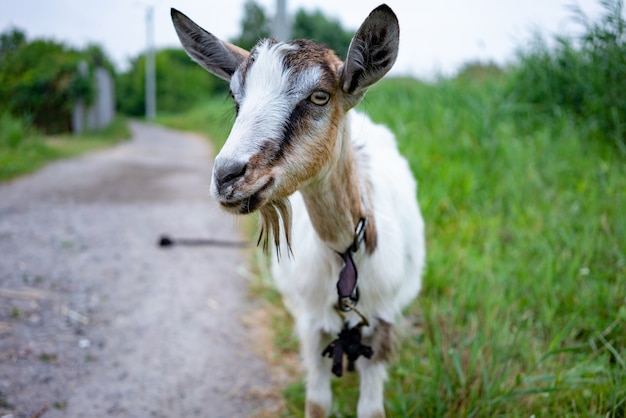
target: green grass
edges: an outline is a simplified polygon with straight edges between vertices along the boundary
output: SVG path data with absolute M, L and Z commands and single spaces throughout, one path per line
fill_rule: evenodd
M 545 116 L 558 115 L 567 112 L 575 117 L 580 131 L 590 137 L 611 142 L 626 156 L 626 149 L 626 48 L 626 17 L 623 0 L 599 0 L 603 13 L 592 20 L 577 6 L 570 6 L 572 22 L 577 24 L 580 34 L 576 36 L 556 36 L 551 44 L 540 34 L 519 51 L 519 62 L 514 69 L 515 75 L 512 90 L 518 99 L 528 104 L 529 111 L 524 119 L 524 125 L 533 124 L 539 117 L 539 124 Z
M 101 131 L 75 136 L 69 134 L 51 137 L 42 136 L 19 121 L 4 115 L 0 115 L 0 182 L 10 180 L 22 175 L 34 172 L 48 163 L 57 159 L 73 157 L 91 151 L 104 148 L 130 137 L 130 132 L 126 119 L 122 117 L 117 117 L 110 126 Z
M 185 113 L 163 114 L 158 115 L 156 122 L 169 127 L 176 129 L 198 132 L 210 137 L 214 146 L 219 149 L 227 137 L 234 118 L 235 111 L 232 102 L 227 95 L 223 98 L 213 98 L 207 101 Z
M 419 182 L 418 196 L 427 226 L 428 257 L 423 292 L 407 312 L 411 325 L 402 340 L 398 360 L 390 365 L 390 379 L 386 387 L 386 406 L 389 416 L 443 417 L 472 416 L 597 416 L 622 417 L 626 411 L 626 283 L 626 158 L 609 142 L 583 136 L 575 119 L 565 116 L 549 119 L 534 129 L 518 129 L 526 108 L 512 100 L 505 75 L 494 75 L 479 82 L 469 79 L 443 80 L 431 85 L 407 79 L 388 79 L 373 87 L 360 107 L 376 121 L 391 127 Z M 230 106 L 220 99 L 188 114 L 165 120 L 171 126 L 198 129 L 209 135 L 219 134 L 218 147 L 227 134 Z M 334 381 L 334 417 L 354 417 L 358 378 L 345 376 Z M 283 416 L 302 416 L 305 389 L 301 379 L 285 388 L 286 409 Z M 276 349 L 283 354 L 296 350 L 284 312 L 273 322 Z M 276 291 L 262 279 L 253 291 L 280 306 Z
M 626 222 L 622 216 L 626 203 L 626 162 L 611 144 L 580 138 L 574 124 L 565 117 L 524 136 L 515 133 L 516 106 L 508 100 L 498 81 L 478 86 L 458 81 L 442 81 L 433 87 L 408 80 L 391 80 L 371 89 L 364 107 L 374 120 L 391 126 L 420 184 L 419 199 L 428 227 L 428 266 L 424 281 L 424 291 L 409 313 L 420 319 L 416 332 L 405 340 L 400 360 L 392 367 L 387 406 L 392 416 L 601 416 L 623 416 L 626 406 L 626 254 Z

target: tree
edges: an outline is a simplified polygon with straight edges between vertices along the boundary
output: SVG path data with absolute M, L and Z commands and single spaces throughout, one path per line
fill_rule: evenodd
M 323 44 L 334 50 L 341 59 L 345 59 L 351 39 L 354 34 L 354 31 L 344 29 L 339 20 L 326 17 L 320 10 L 308 12 L 303 9 L 299 9 L 296 13 L 292 28 L 292 36 L 297 39 L 300 38 L 310 39 L 318 43 Z
M 15 28 L 7 32 L 0 34 L 0 59 L 2 60 L 6 59 L 9 55 L 14 53 L 20 48 L 26 44 L 26 36 L 24 32 Z
M 341 59 L 345 58 L 354 31 L 344 29 L 339 20 L 326 17 L 319 9 L 309 13 L 303 9 L 299 9 L 296 13 L 292 26 L 292 39 L 310 39 L 318 43 L 323 44 L 334 50 Z M 244 15 L 241 25 L 241 34 L 230 41 L 233 43 L 249 51 L 260 39 L 271 37 L 271 20 L 267 16 L 265 10 L 253 0 L 247 0 L 244 7 Z
M 1 109 L 21 118 L 26 117 L 38 128 L 47 133 L 56 133 L 71 130 L 71 113 L 73 105 L 79 98 L 90 102 L 94 91 L 90 75 L 82 75 L 78 70 L 79 61 L 88 61 L 89 57 L 79 51 L 57 42 L 45 40 L 36 40 L 28 43 L 22 31 L 14 31 L 0 35 L 0 49 L 2 56 L 0 63 L 0 105 Z
M 170 112 L 178 112 L 187 110 L 202 100 L 217 92 L 222 91 L 226 92 L 226 85 L 213 77 L 189 58 L 181 48 L 173 48 L 156 51 L 157 105 L 159 111 Z M 145 111 L 145 56 L 143 54 L 132 60 L 130 69 L 118 77 L 116 91 L 118 109 L 123 113 L 134 116 L 143 116 Z
M 157 106 L 160 112 L 180 112 L 188 109 L 210 95 L 227 92 L 227 84 L 211 76 L 188 57 L 181 48 L 159 50 L 156 55 L 157 81 Z M 293 33 L 298 37 L 312 39 L 325 44 L 345 57 L 352 33 L 343 29 L 337 20 L 328 19 L 319 11 L 310 13 L 300 10 L 296 16 Z M 141 55 L 132 60 L 130 70 L 118 76 L 116 92 L 118 108 L 123 113 L 134 116 L 143 116 L 145 108 L 145 56 Z M 253 0 L 249 0 L 245 3 L 244 16 L 241 23 L 241 32 L 239 36 L 229 41 L 249 51 L 260 39 L 270 37 L 271 30 L 270 21 L 267 17 L 264 9 Z
M 271 37 L 271 28 L 270 21 L 267 17 L 264 9 L 253 0 L 247 0 L 244 6 L 244 16 L 241 25 L 241 34 L 237 37 L 231 40 L 231 42 L 249 51 L 260 39 Z
M 115 76 L 117 73 L 115 66 L 108 56 L 100 44 L 89 44 L 84 49 L 83 53 L 89 63 L 90 63 L 95 67 L 102 67 L 109 71 L 111 75 Z

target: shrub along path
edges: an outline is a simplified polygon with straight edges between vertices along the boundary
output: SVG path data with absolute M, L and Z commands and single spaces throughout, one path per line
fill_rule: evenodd
M 182 237 L 239 240 L 233 221 L 219 210 L 209 197 L 210 163 L 206 141 L 173 131 L 134 122 L 132 140 L 109 150 L 52 164 L 37 173 L 0 186 L 0 415 L 60 417 L 172 417 L 244 417 L 269 406 L 268 395 L 273 389 L 264 362 L 255 356 L 240 317 L 246 313 L 246 282 L 235 271 L 244 261 L 242 250 L 218 247 L 175 247 L 161 250 L 156 244 L 161 233 Z

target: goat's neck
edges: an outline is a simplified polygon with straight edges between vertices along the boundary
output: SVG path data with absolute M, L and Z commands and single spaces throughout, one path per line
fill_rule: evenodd
M 337 144 L 339 151 L 335 160 L 319 175 L 300 190 L 302 194 L 312 223 L 319 237 L 332 249 L 338 252 L 342 252 L 349 248 L 354 239 L 356 226 L 361 218 L 367 218 L 366 241 L 366 247 L 370 253 L 375 249 L 376 235 L 370 196 L 370 182 L 365 173 L 360 173 L 357 164 L 354 147 L 350 138 L 350 128 L 346 117 L 338 130 Z

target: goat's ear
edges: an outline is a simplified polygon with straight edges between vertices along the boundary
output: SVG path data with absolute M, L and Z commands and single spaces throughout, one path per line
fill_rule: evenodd
M 225 80 L 229 81 L 232 75 L 238 67 L 241 62 L 250 54 L 245 50 L 239 47 L 219 39 L 199 26 L 185 15 L 172 7 L 171 12 L 172 20 L 178 36 L 183 47 L 191 59 L 213 74 Z
M 342 68 L 341 76 L 342 88 L 348 99 L 347 107 L 353 107 L 360 101 L 368 88 L 384 76 L 392 67 L 396 60 L 399 46 L 399 26 L 397 18 L 393 11 L 387 5 L 383 4 L 372 11 L 360 27 L 351 41 L 346 60 Z

